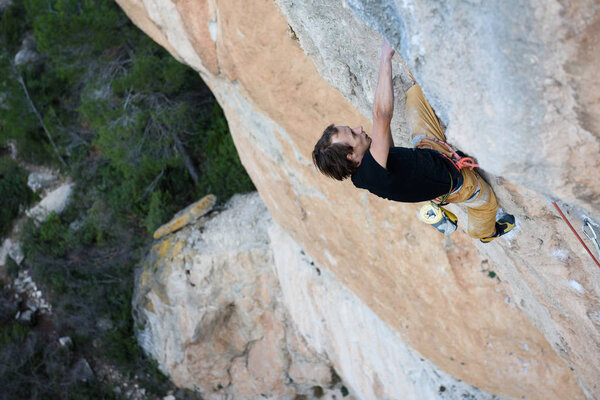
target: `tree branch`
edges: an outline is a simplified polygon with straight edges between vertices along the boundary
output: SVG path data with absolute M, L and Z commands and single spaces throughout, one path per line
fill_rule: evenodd
M 159 174 L 157 176 L 151 183 L 144 191 L 142 195 L 142 199 L 144 199 L 152 192 L 159 181 L 162 177 L 164 173 L 166 168 L 163 168 Z
M 60 154 L 58 149 L 50 133 L 45 124 L 41 115 L 35 106 L 31 98 L 26 85 L 20 73 L 15 69 L 15 71 L 18 77 L 18 79 L 24 91 L 29 104 L 32 110 L 37 117 L 51 144 L 56 154 L 60 161 L 65 167 L 69 167 L 65 161 Z
M 183 144 L 175 132 L 171 132 L 177 151 L 181 154 L 185 165 L 196 186 L 199 182 L 199 174 L 193 163 L 192 159 L 187 152 Z

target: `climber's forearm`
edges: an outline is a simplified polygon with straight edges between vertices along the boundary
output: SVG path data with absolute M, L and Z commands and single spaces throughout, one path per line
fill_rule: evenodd
M 391 62 L 391 58 L 382 58 L 380 64 L 377 89 L 376 90 L 373 108 L 373 113 L 374 117 L 378 117 L 392 119 L 394 105 L 393 100 L 392 69 Z
M 383 135 L 383 139 L 390 145 L 388 147 L 393 146 L 393 142 L 389 125 L 393 116 L 394 102 L 392 76 L 392 69 L 391 60 L 394 54 L 394 50 L 384 41 L 382 48 L 381 60 L 380 61 L 378 82 L 373 107 L 373 118 L 374 126 L 387 127 L 387 129 L 374 129 L 373 134 L 379 133 Z M 374 136 L 374 140 L 377 138 Z

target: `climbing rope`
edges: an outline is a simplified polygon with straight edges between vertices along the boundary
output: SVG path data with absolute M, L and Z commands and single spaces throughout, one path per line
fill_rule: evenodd
M 583 241 L 579 235 L 567 219 L 559 207 L 556 202 L 553 201 L 552 203 L 559 213 L 562 218 L 566 223 L 578 239 L 588 253 L 592 258 L 596 264 L 600 267 L 600 263 L 597 260 Z
M 479 166 L 472 157 L 464 156 L 459 155 L 449 144 L 443 141 L 436 138 L 428 137 L 423 137 L 420 142 L 427 141 L 436 143 L 445 147 L 452 157 L 450 157 L 444 153 L 440 153 L 459 171 L 464 168 L 468 168 L 472 170 Z M 418 147 L 425 147 L 433 149 L 433 146 L 429 145 L 421 145 Z

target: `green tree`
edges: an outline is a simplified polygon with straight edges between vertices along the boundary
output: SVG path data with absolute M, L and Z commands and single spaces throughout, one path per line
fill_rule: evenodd
M 18 215 L 21 209 L 26 207 L 32 199 L 32 193 L 27 185 L 27 172 L 9 157 L 0 157 L 0 198 L 3 204 L 0 208 L 0 237 L 9 232 L 12 222 Z
M 173 59 L 167 52 L 134 27 L 112 0 L 18 0 L 0 18 L 0 45 L 0 133 L 0 146 L 9 139 L 17 142 L 20 157 L 27 161 L 62 168 L 76 183 L 70 206 L 60 216 L 53 214 L 43 224 L 30 223 L 23 228 L 25 266 L 32 271 L 37 282 L 52 295 L 57 327 L 75 341 L 74 351 L 67 357 L 32 329 L 25 337 L 33 337 L 21 359 L 12 369 L 0 370 L 0 384 L 35 381 L 40 383 L 8 393 L 16 398 L 110 398 L 111 391 L 98 385 L 75 384 L 69 380 L 68 366 L 78 357 L 108 359 L 125 374 L 134 372 L 149 377 L 144 387 L 157 386 L 164 393 L 165 379 L 141 352 L 134 337 L 131 303 L 134 269 L 151 244 L 151 233 L 175 212 L 209 192 L 225 201 L 234 193 L 253 190 L 252 184 L 240 163 L 222 111 L 197 73 Z M 40 56 L 35 62 L 17 67 L 12 62 L 24 35 L 33 32 Z M 0 351 L 0 361 L 14 357 L 22 343 L 20 327 L 4 332 L 10 345 Z M 99 330 L 96 322 L 100 318 L 110 320 L 110 329 Z
M 202 121 L 200 129 L 202 135 L 198 137 L 201 145 L 197 147 L 203 149 L 202 177 L 199 184 L 199 193 L 214 193 L 218 198 L 227 199 L 236 193 L 243 193 L 253 190 L 254 186 L 241 163 L 232 139 L 224 116 L 220 107 L 215 106 L 210 116 Z

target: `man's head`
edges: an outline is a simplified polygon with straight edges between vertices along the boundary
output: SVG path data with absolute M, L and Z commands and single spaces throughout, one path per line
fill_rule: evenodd
M 371 143 L 371 138 L 363 131 L 361 126 L 352 129 L 347 126 L 335 126 L 332 124 L 325 129 L 322 136 L 317 143 L 313 151 L 313 161 L 319 171 L 326 175 L 338 180 L 342 180 L 348 177 L 354 173 L 360 164 L 365 153 L 368 150 Z

